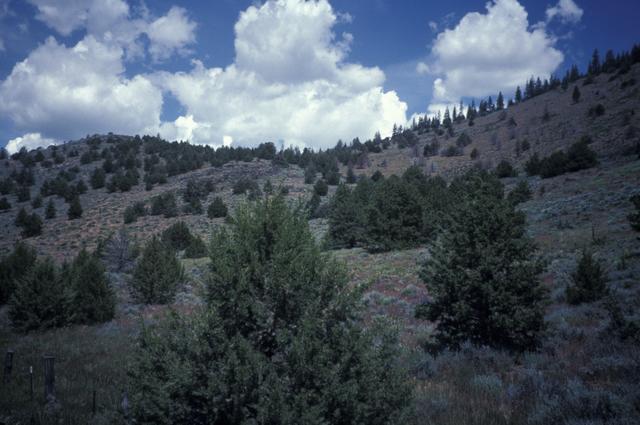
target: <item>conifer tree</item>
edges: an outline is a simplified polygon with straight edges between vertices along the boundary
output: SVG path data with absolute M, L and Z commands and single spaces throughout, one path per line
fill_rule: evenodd
M 631 196 L 630 200 L 636 210 L 627 217 L 633 230 L 640 232 L 640 195 L 636 195 L 632 197 Z
M 209 218 L 213 219 L 214 218 L 222 218 L 227 216 L 228 212 L 227 207 L 221 197 L 216 196 L 208 208 L 207 213 Z
M 333 248 L 352 248 L 362 241 L 363 237 L 363 231 L 361 223 L 358 219 L 358 214 L 363 213 L 359 209 L 355 202 L 351 189 L 344 184 L 340 184 L 330 202 L 329 223 L 328 237 L 329 243 Z
M 173 250 L 155 236 L 146 244 L 141 257 L 135 267 L 131 284 L 134 297 L 140 302 L 148 304 L 154 303 L 165 304 L 172 301 L 176 293 L 178 284 L 182 278 L 183 274 L 182 267 Z
M 71 201 L 69 206 L 68 213 L 68 219 L 71 220 L 77 219 L 81 217 L 83 212 L 82 207 L 80 203 L 79 196 L 75 196 Z
M 61 274 L 51 259 L 47 258 L 41 261 L 37 261 L 31 270 L 18 281 L 14 292 L 10 300 L 9 316 L 13 328 L 18 331 L 25 332 L 41 329 L 48 329 L 63 326 L 69 322 L 70 293 Z
M 56 210 L 55 205 L 53 201 L 53 199 L 49 199 L 45 209 L 45 218 L 47 219 L 51 219 L 56 217 Z
M 352 184 L 356 183 L 356 178 L 355 174 L 351 165 L 350 164 L 347 171 L 346 182 L 348 184 Z
M 320 196 L 326 196 L 328 192 L 328 186 L 324 179 L 320 179 L 315 183 L 314 188 L 314 193 L 316 193 Z
M 111 320 L 115 313 L 115 294 L 106 275 L 104 266 L 96 256 L 89 254 L 84 248 L 74 260 L 66 273 L 67 285 L 71 291 L 73 308 L 69 319 L 75 323 L 90 324 L 103 323 Z
M 572 97 L 574 103 L 578 103 L 581 97 L 581 94 L 579 89 L 577 85 L 574 88 L 573 92 Z
M 592 253 L 584 250 L 575 271 L 572 275 L 572 284 L 567 287 L 566 292 L 567 301 L 571 304 L 577 304 L 596 301 L 604 296 L 607 292 L 605 273 L 600 263 L 594 258 Z
M 214 235 L 211 253 L 211 272 L 207 284 L 207 306 L 189 317 L 176 316 L 158 328 L 143 331 L 130 371 L 132 413 L 136 423 L 237 425 L 255 423 L 291 425 L 298 424 L 364 424 L 379 425 L 403 422 L 411 399 L 411 391 L 404 371 L 399 367 L 397 339 L 393 333 L 378 325 L 368 329 L 360 328 L 358 304 L 361 294 L 349 287 L 346 272 L 337 262 L 322 254 L 309 229 L 305 210 L 288 208 L 283 196 L 260 199 L 255 205 L 238 208 L 230 229 L 221 229 Z
M 500 91 L 497 98 L 496 105 L 496 109 L 499 110 L 503 110 L 504 108 L 504 98 L 502 92 Z
M 515 101 L 516 103 L 520 103 L 522 100 L 522 93 L 520 87 L 521 86 L 517 86 L 517 88 L 515 94 Z
M 460 199 L 448 217 L 445 229 L 432 249 L 431 255 L 421 271 L 421 277 L 431 292 L 432 300 L 418 311 L 418 315 L 436 323 L 436 336 L 439 343 L 445 346 L 457 347 L 466 340 L 476 344 L 512 349 L 517 351 L 530 349 L 536 346 L 544 329 L 544 309 L 545 291 L 538 280 L 544 266 L 535 256 L 535 244 L 526 234 L 524 213 L 515 211 L 512 204 L 503 198 L 501 185 L 485 174 L 475 171 L 455 183 L 457 193 Z
M 0 305 L 5 305 L 13 293 L 18 282 L 24 276 L 32 269 L 36 262 L 37 254 L 35 250 L 23 242 L 18 241 L 12 253 L 0 261 Z

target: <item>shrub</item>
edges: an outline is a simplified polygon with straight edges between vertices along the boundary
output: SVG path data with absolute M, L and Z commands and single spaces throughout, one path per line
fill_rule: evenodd
M 521 180 L 512 191 L 511 191 L 507 197 L 508 201 L 515 205 L 525 202 L 531 199 L 532 195 L 528 182 L 525 180 Z
M 498 178 L 516 177 L 517 173 L 509 161 L 503 160 L 496 166 L 495 173 Z
M 75 323 L 90 324 L 103 323 L 111 320 L 115 314 L 115 294 L 110 284 L 103 265 L 98 258 L 83 249 L 72 262 L 66 274 L 62 276 L 68 280 L 66 284 L 70 290 L 73 307 L 70 313 L 70 320 Z
M 598 104 L 595 106 L 590 108 L 588 111 L 587 115 L 592 118 L 599 117 L 605 114 L 605 108 L 602 104 Z
M 477 159 L 479 156 L 479 152 L 477 148 L 475 148 L 471 151 L 470 156 L 470 158 L 473 160 Z
M 187 248 L 193 237 L 187 224 L 182 221 L 180 221 L 173 224 L 163 231 L 161 237 L 162 242 L 166 245 L 177 251 L 181 251 Z
M 46 259 L 38 262 L 18 281 L 14 292 L 10 300 L 9 316 L 13 328 L 18 331 L 25 332 L 41 329 L 48 329 L 63 326 L 69 322 L 69 316 L 70 294 L 60 273 L 51 259 Z
M 19 186 L 16 192 L 17 200 L 17 202 L 22 203 L 20 202 L 25 202 L 31 199 L 30 189 L 29 186 L 24 185 L 20 185 L 22 186 Z
M 558 151 L 553 153 L 548 157 L 541 160 L 539 172 L 542 178 L 549 178 L 557 176 L 565 173 L 566 171 L 568 160 L 566 154 L 562 151 Z
M 290 210 L 281 195 L 258 201 L 257 205 L 241 207 L 236 213 L 231 228 L 216 231 L 211 248 L 211 271 L 207 286 L 207 305 L 199 312 L 184 318 L 175 315 L 170 321 L 155 329 L 143 331 L 130 371 L 132 415 L 137 423 L 206 423 L 215 424 L 268 423 L 290 425 L 302 423 L 356 423 L 377 425 L 402 422 L 411 399 L 411 387 L 403 370 L 399 367 L 397 337 L 379 324 L 364 330 L 356 320 L 361 294 L 350 288 L 346 272 L 336 261 L 321 253 L 307 225 L 307 216 L 302 209 Z
M 83 210 L 78 196 L 75 196 L 71 201 L 68 211 L 68 219 L 71 220 L 77 219 L 81 217 L 83 212 Z
M 207 211 L 208 217 L 212 219 L 215 218 L 221 218 L 226 217 L 228 213 L 228 209 L 221 197 L 215 197 L 212 202 L 209 206 Z
M 123 215 L 124 215 L 124 223 L 127 224 L 134 222 L 140 217 L 146 216 L 147 212 L 144 202 L 139 201 L 125 208 Z
M 8 201 L 6 197 L 2 197 L 1 199 L 0 197 L 0 211 L 5 211 L 11 209 L 11 205 L 9 201 Z
M 635 212 L 629 215 L 628 214 L 628 219 L 633 230 L 640 232 L 640 195 L 636 195 L 630 198 L 630 202 L 635 206 Z
M 317 172 L 316 168 L 312 165 L 310 165 L 305 168 L 304 176 L 304 180 L 305 184 L 313 184 L 315 181 Z
M 35 209 L 42 207 L 42 203 L 43 201 L 42 196 L 38 195 L 32 200 L 32 208 Z
M 435 141 L 425 144 L 423 151 L 423 156 L 426 157 L 437 156 L 440 149 L 440 145 L 436 139 Z
M 314 193 L 322 197 L 327 195 L 328 193 L 328 185 L 324 179 L 320 179 L 315 183 L 314 188 Z
M 462 149 L 457 146 L 452 145 L 444 149 L 441 153 L 442 156 L 447 157 L 461 156 L 463 153 Z
M 97 189 L 102 188 L 105 186 L 106 174 L 103 168 L 97 168 L 91 173 L 90 183 L 93 189 Z
M 572 284 L 566 288 L 566 293 L 567 301 L 571 304 L 578 304 L 586 302 L 592 302 L 597 300 L 604 296 L 607 292 L 606 280 L 604 271 L 601 265 L 593 256 L 591 252 L 584 251 L 572 276 Z
M 460 200 L 448 217 L 445 229 L 438 239 L 420 273 L 432 296 L 432 301 L 420 308 L 417 314 L 436 323 L 436 339 L 441 345 L 456 348 L 466 340 L 479 345 L 486 345 L 520 351 L 536 347 L 544 329 L 544 311 L 545 291 L 538 278 L 543 269 L 542 263 L 535 255 L 535 245 L 526 233 L 524 214 L 515 210 L 512 204 L 503 198 L 501 186 L 484 174 L 474 171 L 461 181 Z
M 172 192 L 169 192 L 153 197 L 151 201 L 151 208 L 150 215 L 162 215 L 166 218 L 175 217 L 178 213 L 178 209 L 175 196 Z
M 22 236 L 26 238 L 37 236 L 42 233 L 42 221 L 38 214 L 34 212 L 30 214 L 26 214 L 23 208 L 20 212 L 24 212 L 24 217 L 19 213 L 16 220 L 20 222 L 19 226 L 22 227 Z
M 175 296 L 178 284 L 183 276 L 182 266 L 176 257 L 173 249 L 165 245 L 161 240 L 154 236 L 147 244 L 144 249 L 141 257 L 137 263 L 133 273 L 133 278 L 131 283 L 131 287 L 134 298 L 143 303 L 149 304 L 153 303 L 164 304 L 171 302 Z
M 541 165 L 541 161 L 538 154 L 534 153 L 528 160 L 525 164 L 525 170 L 528 176 L 540 175 Z
M 36 262 L 37 254 L 35 250 L 23 242 L 18 241 L 12 253 L 0 261 L 0 305 L 7 303 L 20 279 L 28 273 L 32 269 Z
M 202 239 L 198 236 L 194 236 L 189 243 L 185 251 L 185 258 L 200 258 L 208 256 L 208 250 L 206 245 Z
M 242 178 L 235 182 L 232 190 L 234 195 L 245 194 L 252 191 L 254 192 L 260 191 L 258 184 L 255 180 L 248 178 Z
M 462 132 L 456 141 L 456 145 L 461 148 L 463 148 L 471 144 L 472 142 L 471 138 L 470 138 L 466 132 Z
M 333 171 L 328 172 L 326 176 L 326 183 L 331 186 L 336 186 L 340 183 L 340 179 L 341 177 L 338 171 L 333 170 Z
M 587 135 L 579 141 L 571 145 L 567 153 L 567 161 L 566 168 L 567 172 L 573 172 L 593 167 L 597 165 L 598 163 L 595 152 L 593 152 L 589 147 L 590 139 Z

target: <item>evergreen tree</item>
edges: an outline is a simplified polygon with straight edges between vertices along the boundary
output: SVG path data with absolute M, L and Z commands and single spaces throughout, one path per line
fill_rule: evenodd
M 330 202 L 328 218 L 329 226 L 327 236 L 330 246 L 334 248 L 352 248 L 363 240 L 363 233 L 362 222 L 357 215 L 363 212 L 356 204 L 351 189 L 344 184 L 340 184 Z
M 198 236 L 193 236 L 190 241 L 189 244 L 185 250 L 185 258 L 202 258 L 208 256 L 208 249 L 206 245 L 202 239 Z
M 6 197 L 2 197 L 1 199 L 0 197 L 0 211 L 5 211 L 11 209 L 11 205 L 9 201 L 8 201 Z
M 35 250 L 23 242 L 18 241 L 12 253 L 0 261 L 0 305 L 5 305 L 13 293 L 20 279 L 24 276 L 32 269 L 36 262 L 37 254 Z
M 305 184 L 314 184 L 316 177 L 317 172 L 315 166 L 311 164 L 305 168 L 304 176 Z
M 22 209 L 18 215 L 16 221 L 22 223 L 18 225 L 22 227 L 22 236 L 26 238 L 37 236 L 41 234 L 42 230 L 42 221 L 37 213 L 28 214 Z M 22 216 L 21 212 L 24 212 L 24 216 Z
M 482 173 L 475 171 L 456 183 L 456 191 L 460 199 L 448 217 L 445 229 L 432 249 L 431 256 L 421 271 L 421 277 L 428 286 L 433 299 L 419 310 L 418 314 L 436 323 L 436 335 L 438 342 L 445 346 L 458 347 L 464 341 L 468 340 L 474 343 L 517 350 L 527 350 L 536 346 L 544 329 L 544 309 L 545 291 L 537 278 L 543 270 L 542 263 L 534 257 L 535 244 L 526 234 L 524 213 L 515 211 L 512 204 L 503 198 L 501 185 Z
M 630 200 L 636 210 L 627 217 L 633 230 L 640 232 L 640 195 L 636 195 L 632 197 L 631 196 Z
M 592 252 L 583 251 L 582 255 L 575 271 L 572 275 L 572 284 L 566 288 L 566 293 L 567 301 L 571 304 L 578 304 L 586 302 L 593 302 L 603 297 L 607 292 L 605 273 L 601 265 L 593 256 Z
M 320 179 L 315 183 L 314 188 L 314 193 L 315 193 L 322 197 L 322 196 L 326 196 L 328 192 L 328 186 L 324 179 Z
M 520 103 L 522 100 L 522 93 L 520 87 L 521 86 L 517 86 L 517 88 L 515 94 L 515 101 L 516 103 Z
M 103 323 L 111 320 L 115 314 L 115 294 L 106 275 L 104 266 L 96 256 L 89 254 L 84 248 L 72 262 L 65 276 L 67 280 L 67 285 L 71 291 L 71 296 L 73 308 L 70 314 L 70 320 L 75 323 L 90 324 Z
M 596 75 L 600 73 L 601 69 L 599 53 L 597 49 L 595 49 L 592 55 L 592 57 L 588 70 L 589 75 Z
M 56 210 L 55 205 L 53 201 L 53 199 L 49 199 L 45 209 L 45 218 L 47 219 L 51 219 L 56 217 Z
M 17 190 L 16 193 L 17 198 L 17 202 L 22 203 L 20 202 L 25 202 L 31 199 L 30 188 L 29 186 L 25 185 L 20 185 Z
M 37 195 L 32 201 L 32 208 L 35 209 L 42 207 L 42 204 L 43 200 L 41 195 Z
M 503 110 L 504 108 L 504 98 L 501 91 L 500 93 L 499 91 L 498 97 L 496 103 L 496 109 L 499 110 Z
M 530 189 L 529 185 L 526 180 L 520 180 L 516 186 L 509 194 L 507 198 L 513 205 L 516 205 L 527 201 L 531 199 L 532 195 L 531 189 Z
M 102 168 L 96 168 L 92 173 L 91 175 L 90 182 L 93 189 L 97 189 L 102 188 L 105 186 L 106 174 L 104 169 Z
M 187 224 L 183 221 L 179 221 L 170 226 L 162 232 L 161 241 L 167 246 L 177 251 L 181 251 L 186 249 L 190 243 L 193 237 Z
M 68 211 L 68 219 L 71 220 L 77 219 L 81 217 L 83 212 L 82 207 L 80 203 L 79 196 L 75 196 L 71 201 Z
M 134 297 L 139 301 L 143 303 L 149 304 L 153 303 L 164 304 L 171 302 L 176 294 L 177 287 L 183 276 L 183 269 L 173 250 L 164 244 L 161 240 L 154 236 L 147 244 L 144 249 L 141 257 L 135 267 L 131 284 Z
M 405 183 L 396 176 L 392 176 L 376 184 L 370 206 L 367 211 L 366 230 L 366 245 L 368 250 L 372 252 L 387 251 L 394 249 L 400 249 L 416 245 L 424 239 L 421 233 L 422 227 L 422 208 L 418 193 L 415 187 Z
M 268 178 L 264 183 L 263 188 L 263 192 L 268 195 L 272 195 L 274 190 L 271 182 Z
M 207 287 L 207 306 L 189 317 L 181 318 L 177 315 L 159 328 L 143 331 L 130 373 L 132 413 L 137 424 L 243 424 L 256 423 L 289 425 L 300 424 L 365 424 L 378 425 L 403 422 L 411 399 L 411 390 L 404 371 L 399 367 L 397 339 L 394 334 L 379 325 L 364 330 L 358 323 L 360 293 L 350 289 L 346 272 L 336 261 L 321 253 L 308 227 L 305 211 L 288 209 L 283 197 L 277 196 L 258 201 L 257 205 L 238 208 L 231 229 L 221 229 L 214 235 L 211 254 L 211 272 Z
M 509 161 L 503 159 L 496 167 L 495 173 L 498 178 L 516 177 L 517 173 Z
M 10 300 L 9 316 L 13 328 L 18 331 L 25 332 L 41 329 L 48 329 L 63 326 L 69 322 L 69 310 L 70 296 L 64 280 L 53 262 L 49 257 L 42 261 L 37 261 L 30 271 L 18 281 L 14 292 Z
M 578 103 L 581 97 L 581 94 L 579 89 L 577 85 L 574 88 L 573 92 L 572 97 L 574 103 Z
M 219 218 L 226 217 L 228 213 L 227 207 L 221 197 L 215 197 L 211 204 L 209 205 L 207 213 L 209 218 L 213 219 L 214 218 Z
M 346 183 L 348 184 L 352 184 L 356 183 L 356 178 L 355 174 L 351 165 L 349 165 L 346 178 Z

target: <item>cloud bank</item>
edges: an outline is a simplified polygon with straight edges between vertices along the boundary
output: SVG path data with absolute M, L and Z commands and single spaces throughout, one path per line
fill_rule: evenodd
M 439 76 L 433 83 L 433 97 L 430 108 L 431 113 L 439 110 L 445 105 L 458 103 L 462 97 L 482 97 L 496 94 L 499 90 L 508 94 L 532 76 L 549 76 L 564 59 L 563 54 L 554 47 L 555 38 L 546 31 L 544 25 L 529 26 L 527 10 L 516 0 L 493 0 L 487 4 L 486 13 L 467 13 L 454 28 L 445 30 L 438 35 L 431 52 L 434 59 L 432 70 Z M 576 5 L 570 0 L 561 0 L 557 7 L 559 12 L 551 12 L 568 16 L 571 5 Z
M 377 131 L 389 134 L 395 122 L 405 122 L 407 105 L 392 91 L 383 91 L 385 74 L 377 67 L 364 67 L 347 60 L 353 36 L 348 33 L 334 34 L 335 24 L 350 21 L 334 11 L 328 1 L 272 0 L 248 8 L 242 12 L 235 26 L 235 61 L 224 68 L 208 68 L 195 58 L 190 71 L 177 73 L 157 71 L 127 77 L 126 66 L 130 61 L 148 58 L 157 65 L 174 55 L 191 54 L 197 26 L 182 8 L 172 6 L 164 16 L 152 17 L 147 10 L 132 11 L 123 0 L 85 1 L 29 0 L 38 10 L 37 18 L 64 37 L 79 30 L 87 33 L 75 46 L 66 46 L 51 36 L 14 67 L 10 75 L 0 83 L 0 112 L 9 116 L 15 127 L 26 134 L 20 140 L 66 140 L 109 131 L 128 134 L 159 133 L 167 138 L 217 146 L 232 142 L 247 145 L 282 140 L 289 144 L 327 148 L 341 139 L 370 137 Z M 187 112 L 171 121 L 161 121 L 163 97 L 170 92 Z

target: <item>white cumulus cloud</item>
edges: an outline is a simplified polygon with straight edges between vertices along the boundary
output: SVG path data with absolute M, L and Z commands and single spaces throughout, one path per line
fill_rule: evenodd
M 201 62 L 195 61 L 193 69 L 187 73 L 160 73 L 156 75 L 156 82 L 174 95 L 187 111 L 189 133 L 193 142 L 220 145 L 231 140 L 248 145 L 281 139 L 290 144 L 324 147 L 333 146 L 340 138 L 348 140 L 354 137 L 371 137 L 377 130 L 389 133 L 394 123 L 405 122 L 406 104 L 400 101 L 395 92 L 383 92 L 384 75 L 382 70 L 345 62 L 348 51 L 348 38 L 337 39 L 332 29 L 337 20 L 337 15 L 326 0 L 308 2 L 301 0 L 271 0 L 259 6 L 252 6 L 242 13 L 236 25 L 236 61 L 225 68 L 206 68 Z M 179 134 L 181 125 L 177 122 L 162 126 L 166 134 Z
M 0 83 L 0 112 L 10 117 L 16 127 L 30 133 L 39 133 L 58 140 L 78 138 L 87 134 L 104 133 L 111 131 L 132 134 L 155 130 L 159 124 L 163 93 L 141 74 L 130 79 L 123 76 L 124 68 L 122 63 L 123 51 L 118 46 L 103 44 L 90 35 L 72 47 L 66 47 L 50 37 L 24 60 L 16 64 L 8 77 Z
M 39 147 L 45 147 L 56 143 L 56 141 L 52 139 L 45 138 L 39 133 L 28 133 L 24 135 L 10 140 L 9 140 L 5 148 L 9 154 L 12 154 L 19 151 L 23 147 L 29 150 L 35 149 Z
M 195 34 L 196 24 L 192 21 L 188 17 L 185 9 L 173 6 L 166 15 L 159 18 L 150 23 L 146 31 L 151 43 L 149 50 L 152 56 L 155 60 L 169 58 L 173 53 L 183 51 L 185 47 L 195 42 Z
M 580 21 L 584 13 L 583 9 L 578 6 L 573 0 L 560 0 L 556 6 L 550 7 L 546 10 L 546 14 L 547 22 L 549 22 L 555 18 L 559 18 L 562 22 L 571 23 L 576 23 Z
M 502 91 L 507 95 L 532 76 L 549 76 L 563 60 L 563 54 L 554 47 L 554 38 L 547 34 L 544 27 L 529 27 L 527 11 L 517 0 L 493 0 L 487 4 L 487 13 L 467 13 L 453 29 L 446 30 L 438 35 L 432 49 L 434 60 L 433 69 L 440 76 L 434 82 L 431 111 L 435 111 L 441 104 L 455 104 L 463 97 L 482 97 Z

